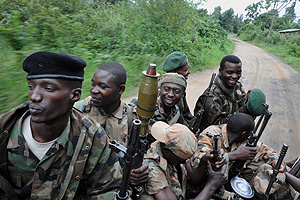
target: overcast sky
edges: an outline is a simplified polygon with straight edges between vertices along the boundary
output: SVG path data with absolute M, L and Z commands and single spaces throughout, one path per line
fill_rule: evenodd
M 207 0 L 207 2 L 202 1 L 202 4 L 204 5 L 200 5 L 199 8 L 203 8 L 207 9 L 209 13 L 211 13 L 213 12 L 215 7 L 220 6 L 221 6 L 222 10 L 221 12 L 223 12 L 231 8 L 232 7 L 236 15 L 238 13 L 239 15 L 243 14 L 245 18 L 246 12 L 244 11 L 247 6 L 253 3 L 256 3 L 260 0 Z M 297 16 L 300 16 L 300 3 L 299 1 L 296 5 L 295 9 Z M 284 8 L 283 15 L 285 11 L 285 9 Z

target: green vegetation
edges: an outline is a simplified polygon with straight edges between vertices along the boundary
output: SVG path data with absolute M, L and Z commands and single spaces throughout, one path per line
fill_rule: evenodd
M 300 72 L 300 36 L 289 33 L 283 34 L 278 33 L 278 31 L 289 29 L 300 29 L 300 20 L 296 21 L 295 7 L 299 0 L 287 0 L 279 2 L 275 0 L 266 1 L 268 0 L 262 0 L 255 4 L 250 5 L 245 9 L 248 11 L 247 15 L 248 19 L 244 21 L 242 28 L 238 31 L 238 37 L 243 40 L 258 46 L 263 49 L 273 54 L 286 63 L 290 65 L 294 68 Z M 285 13 L 283 16 L 279 16 L 278 13 L 285 7 Z M 265 8 L 267 12 L 261 13 L 258 11 L 263 8 Z
M 120 62 L 126 69 L 128 73 L 127 89 L 125 95 L 128 95 L 139 86 L 143 71 L 147 69 L 150 63 L 157 64 L 158 72 L 162 73 L 161 65 L 165 57 L 173 51 L 184 51 L 188 56 L 192 72 L 217 65 L 223 56 L 232 52 L 233 44 L 227 37 L 227 32 L 209 16 L 196 9 L 196 5 L 184 0 L 161 0 L 111 1 L 111 3 L 101 1 L 61 0 L 37 0 L 33 1 L 23 0 L 1 0 L 0 5 L 0 45 L 1 49 L 0 58 L 1 79 L 0 90 L 0 113 L 4 113 L 13 107 L 28 100 L 26 76 L 22 69 L 22 62 L 26 56 L 37 51 L 44 50 L 65 53 L 81 57 L 89 63 L 86 69 L 82 98 L 89 95 L 90 80 L 95 70 L 102 64 L 112 61 Z

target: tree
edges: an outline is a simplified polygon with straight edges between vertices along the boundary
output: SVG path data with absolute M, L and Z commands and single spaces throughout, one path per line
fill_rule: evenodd
M 245 9 L 249 11 L 248 12 L 246 16 L 252 17 L 256 17 L 259 13 L 260 11 L 264 9 L 268 12 L 271 12 L 272 14 L 272 18 L 271 23 L 269 28 L 268 37 L 270 37 L 274 22 L 275 19 L 282 10 L 292 3 L 296 3 L 296 1 L 300 1 L 300 0 L 262 0 L 256 4 L 252 4 Z

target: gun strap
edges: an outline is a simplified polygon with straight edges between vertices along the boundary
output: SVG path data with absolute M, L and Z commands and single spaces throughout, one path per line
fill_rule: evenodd
M 68 187 L 69 184 L 74 171 L 75 164 L 81 149 L 84 142 L 85 137 L 85 133 L 81 133 L 74 151 L 71 162 L 68 169 L 67 174 L 61 188 L 59 195 L 59 199 L 61 200 L 64 196 Z

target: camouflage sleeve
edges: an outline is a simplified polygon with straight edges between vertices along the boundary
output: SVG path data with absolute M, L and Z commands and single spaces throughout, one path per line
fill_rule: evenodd
M 145 184 L 145 190 L 148 195 L 153 195 L 158 193 L 165 188 L 170 186 L 169 185 L 164 170 L 160 167 L 156 160 L 152 159 L 144 159 L 145 163 L 149 166 L 149 171 L 148 180 Z M 167 166 L 167 163 L 166 164 Z
M 121 170 L 116 153 L 112 151 L 109 147 L 109 141 L 103 129 L 100 128 L 98 132 L 95 136 L 93 144 L 85 170 L 85 174 L 88 174 L 86 186 L 87 186 L 87 194 L 88 198 L 95 199 L 99 199 L 108 200 L 116 198 L 116 193 L 119 189 L 122 177 Z
M 193 169 L 197 168 L 199 166 L 202 156 L 208 152 L 209 152 L 214 149 L 213 148 L 212 143 L 213 145 L 213 140 L 205 134 L 208 132 L 204 131 L 199 135 L 199 136 L 197 148 L 196 152 L 194 154 L 191 159 L 191 165 Z

